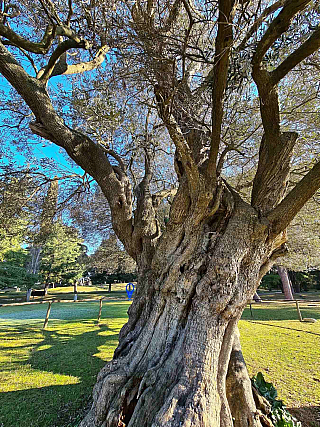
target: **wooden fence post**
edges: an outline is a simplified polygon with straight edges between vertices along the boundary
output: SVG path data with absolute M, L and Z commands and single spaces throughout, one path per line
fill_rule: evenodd
M 252 304 L 250 300 L 249 307 L 250 305 L 250 310 L 251 318 L 255 317 L 253 315 Z
M 47 326 L 50 314 L 52 302 L 51 300 L 48 304 L 48 307 L 45 320 L 44 323 L 43 328 L 44 330 Z
M 101 298 L 100 301 L 99 312 L 97 322 L 99 323 L 101 318 L 102 306 L 103 298 Z
M 296 302 L 296 306 L 298 314 L 299 320 L 301 323 L 303 320 L 299 306 L 297 299 L 295 302 Z

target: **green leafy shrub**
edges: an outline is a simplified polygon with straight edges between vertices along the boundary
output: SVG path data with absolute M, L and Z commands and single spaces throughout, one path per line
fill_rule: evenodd
M 0 289 L 17 286 L 17 287 L 26 288 L 32 287 L 39 279 L 37 275 L 32 274 L 28 273 L 25 267 L 28 259 L 27 251 L 23 249 L 17 250 L 11 250 L 6 252 L 6 258 L 1 262 L 0 260 Z
M 261 283 L 260 287 L 264 289 L 269 289 L 267 290 L 272 291 L 274 289 L 280 289 L 281 287 L 281 280 L 278 274 L 277 273 L 273 274 L 269 273 L 264 276 L 261 282 Z
M 272 412 L 271 415 L 272 421 L 276 427 L 302 427 L 301 423 L 294 418 L 286 409 L 282 401 L 277 399 L 277 391 L 272 383 L 266 382 L 261 371 L 256 376 L 252 378 L 252 383 L 254 387 L 258 390 L 260 394 L 268 400 L 271 405 Z

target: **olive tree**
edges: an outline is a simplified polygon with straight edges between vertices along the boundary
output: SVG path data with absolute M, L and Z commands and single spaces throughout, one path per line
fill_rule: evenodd
M 128 321 L 121 331 L 114 357 L 99 374 L 93 395 L 93 406 L 80 426 L 238 426 L 256 426 L 273 425 L 265 413 L 266 405 L 252 390 L 241 352 L 237 323 L 248 300 L 255 292 L 261 278 L 285 251 L 286 229 L 298 212 L 320 187 L 320 163 L 311 155 L 301 179 L 288 191 L 291 161 L 295 148 L 303 143 L 297 131 L 304 132 L 302 115 L 310 99 L 316 107 L 319 100 L 316 88 L 319 49 L 320 45 L 319 2 L 310 0 L 221 0 L 206 2 L 191 0 L 150 0 L 95 2 L 42 0 L 25 2 L 4 4 L 0 29 L 0 71 L 32 111 L 31 131 L 63 148 L 72 159 L 96 180 L 109 203 L 113 229 L 128 253 L 137 262 L 138 276 L 137 292 L 130 308 Z M 169 186 L 155 193 L 154 176 L 157 157 L 152 154 L 148 120 L 146 120 L 143 149 L 145 153 L 144 172 L 137 182 L 130 173 L 132 163 L 123 154 L 123 141 L 118 137 L 110 144 L 88 130 L 84 120 L 77 128 L 65 115 L 71 111 L 62 107 L 59 95 L 52 103 L 49 79 L 53 77 L 93 70 L 98 66 L 100 71 L 92 72 L 92 82 L 102 73 L 117 86 L 144 99 L 146 117 L 155 106 L 162 125 L 175 148 L 174 167 L 178 183 L 165 226 L 159 223 L 157 210 L 162 198 L 174 193 Z M 249 201 L 232 182 L 241 174 L 252 177 Z M 296 115 L 284 115 L 283 105 L 288 105 L 289 98 Z M 303 90 L 291 93 L 285 89 L 293 82 Z M 154 106 L 147 98 L 151 87 L 154 92 Z M 319 134 L 315 131 L 307 143 L 317 142 Z M 309 87 L 312 96 L 306 95 L 305 87 Z M 299 121 L 290 120 L 299 113 Z M 38 43 L 33 37 L 43 37 Z M 23 68 L 27 59 L 31 65 Z

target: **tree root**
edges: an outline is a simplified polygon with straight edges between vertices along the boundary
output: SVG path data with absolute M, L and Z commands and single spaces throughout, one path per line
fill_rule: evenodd
M 244 359 L 242 354 L 238 330 L 235 331 L 234 338 L 233 347 L 230 358 L 228 372 L 226 381 L 228 402 L 234 421 L 234 427 L 275 427 L 269 417 L 271 413 L 271 406 L 267 400 L 252 386 L 247 370 Z

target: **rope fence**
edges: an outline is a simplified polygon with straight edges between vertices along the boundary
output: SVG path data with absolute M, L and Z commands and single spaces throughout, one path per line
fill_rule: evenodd
M 300 322 L 315 323 L 318 319 L 310 318 L 304 318 L 301 312 L 301 304 L 306 305 L 310 307 L 320 307 L 320 301 L 316 300 L 299 300 L 263 300 L 259 301 L 251 300 L 248 301 L 248 306 L 250 310 L 250 314 L 252 319 L 254 319 L 254 312 L 253 307 L 261 307 L 273 304 L 282 304 L 285 306 L 291 305 L 295 305 L 297 312 L 297 316 Z M 55 299 L 43 301 L 37 301 L 17 303 L 8 303 L 0 304 L 0 307 L 17 306 L 35 305 L 42 304 L 48 304 L 48 306 L 43 326 L 43 330 L 47 327 L 49 320 L 51 309 L 53 304 L 62 303 L 77 303 L 77 305 L 83 302 L 95 302 L 99 303 L 99 308 L 98 312 L 97 321 L 99 323 L 101 319 L 102 308 L 103 304 L 103 300 L 110 299 L 107 297 L 103 297 L 98 299 L 83 299 L 79 301 L 74 299 L 70 300 L 60 299 Z
M 57 303 L 77 303 L 77 306 L 79 303 L 86 302 L 99 302 L 99 309 L 97 321 L 99 324 L 101 317 L 103 301 L 104 299 L 108 299 L 108 297 L 103 297 L 99 299 L 83 299 L 80 301 L 76 300 L 52 299 L 54 300 L 44 301 L 35 301 L 29 302 L 0 304 L 0 307 L 17 306 L 35 305 L 42 304 L 48 304 L 48 308 L 46 314 L 45 321 L 44 319 L 43 330 L 47 327 L 50 315 L 52 305 Z
M 259 306 L 275 304 L 291 305 L 295 305 L 297 311 L 297 315 L 300 322 L 313 323 L 317 322 L 317 319 L 311 318 L 305 318 L 302 316 L 301 309 L 300 305 L 303 304 L 303 305 L 307 305 L 307 307 L 320 307 L 320 301 L 316 300 L 302 300 L 295 299 L 293 300 L 259 300 L 261 301 L 250 300 L 248 303 L 250 310 L 250 314 L 252 318 L 254 318 L 252 306 Z

